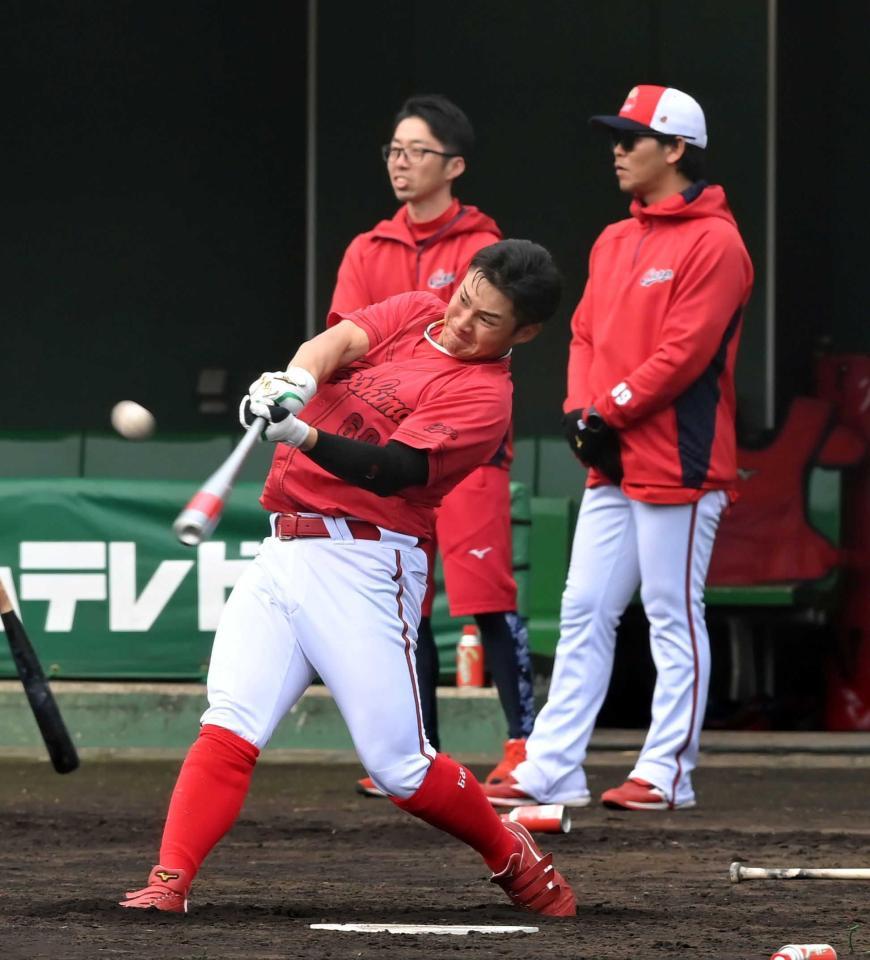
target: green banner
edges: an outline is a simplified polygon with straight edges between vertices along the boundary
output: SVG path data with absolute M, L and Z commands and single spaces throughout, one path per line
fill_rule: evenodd
M 238 483 L 212 540 L 194 549 L 180 545 L 171 531 L 172 522 L 196 488 L 187 481 L 108 479 L 0 479 L 0 577 L 26 628 L 47 675 L 67 679 L 205 679 L 212 638 L 229 591 L 269 530 L 267 513 L 258 503 L 262 483 Z M 524 484 L 511 483 L 514 569 L 519 591 L 519 612 L 525 614 L 528 605 L 530 501 Z M 453 675 L 456 646 L 462 625 L 472 618 L 450 619 L 440 563 L 436 567 L 436 593 L 432 621 L 445 678 Z M 16 676 L 7 644 L 0 642 L 0 677 Z
M 0 575 L 48 675 L 66 678 L 201 679 L 205 674 L 213 634 L 228 593 L 268 530 L 268 515 L 257 502 L 262 483 L 239 483 L 212 540 L 195 548 L 183 547 L 173 536 L 170 525 L 196 488 L 187 481 L 70 479 L 0 480 Z M 0 642 L 0 677 L 16 676 L 7 645 Z

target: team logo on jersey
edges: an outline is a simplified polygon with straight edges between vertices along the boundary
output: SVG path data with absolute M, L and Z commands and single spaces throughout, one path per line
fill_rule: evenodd
M 348 390 L 360 399 L 371 406 L 388 419 L 398 424 L 402 422 L 412 412 L 411 408 L 396 396 L 400 383 L 399 379 L 392 377 L 382 377 L 357 371 L 351 377 L 348 383 Z
M 438 433 L 443 433 L 451 439 L 455 441 L 458 437 L 458 432 L 453 428 L 448 425 L 439 422 L 425 427 L 425 432 Z
M 648 287 L 656 283 L 662 283 L 672 280 L 674 275 L 673 270 L 669 269 L 662 269 L 650 268 L 643 276 L 640 281 L 640 285 L 644 287 Z
M 455 273 L 449 272 L 439 268 L 427 279 L 427 286 L 431 289 L 440 289 L 448 286 L 454 282 L 456 278 Z

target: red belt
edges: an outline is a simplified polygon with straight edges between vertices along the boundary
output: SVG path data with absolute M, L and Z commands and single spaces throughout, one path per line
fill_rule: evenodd
M 276 536 L 282 540 L 316 537 L 331 537 L 330 532 L 323 518 L 319 517 L 306 517 L 291 513 L 278 515 L 275 522 Z M 355 539 L 379 541 L 381 537 L 381 532 L 378 526 L 365 520 L 347 519 L 346 523 L 349 531 Z

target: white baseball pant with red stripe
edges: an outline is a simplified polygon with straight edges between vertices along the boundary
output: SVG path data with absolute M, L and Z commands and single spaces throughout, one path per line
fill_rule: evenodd
M 266 538 L 258 555 L 241 576 L 227 602 L 216 633 L 208 677 L 208 707 L 201 722 L 227 728 L 262 749 L 283 717 L 297 702 L 317 675 L 328 686 L 349 730 L 361 761 L 378 786 L 395 797 L 406 799 L 419 788 L 436 753 L 426 739 L 420 714 L 414 655 L 422 598 L 426 587 L 427 559 L 416 538 L 382 529 L 380 541 L 354 539 L 343 519 L 324 518 L 331 537 L 284 540 Z
M 650 727 L 641 753 L 630 776 L 643 779 L 660 788 L 671 803 L 681 804 L 694 799 L 691 774 L 696 765 L 710 676 L 710 648 L 704 616 L 704 586 L 719 519 L 729 499 L 723 491 L 707 492 L 696 504 L 656 505 L 629 499 L 614 485 L 585 490 L 577 523 L 561 612 L 560 634 L 547 703 L 538 716 L 527 744 L 527 760 L 513 772 L 521 788 L 542 802 L 565 802 L 589 795 L 583 765 L 595 721 L 606 694 L 613 668 L 617 623 L 638 588 L 650 626 L 649 640 L 657 674 Z

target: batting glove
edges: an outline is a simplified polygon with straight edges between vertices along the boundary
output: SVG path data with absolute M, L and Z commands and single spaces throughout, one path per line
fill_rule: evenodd
M 299 448 L 309 436 L 309 426 L 297 418 L 284 407 L 271 402 L 254 400 L 249 394 L 242 399 L 239 412 L 240 423 L 244 426 L 250 426 L 258 416 L 267 422 L 261 433 L 261 439 L 273 442 L 282 442 Z
M 593 406 L 586 411 L 579 409 L 574 410 L 563 416 L 563 426 L 567 440 L 575 456 L 588 468 L 596 468 L 615 484 L 619 485 L 623 478 L 619 440 L 617 432 L 604 422 Z
M 284 371 L 263 373 L 249 388 L 249 395 L 252 401 L 272 403 L 281 406 L 293 415 L 297 415 L 311 399 L 317 390 L 317 384 L 312 375 L 304 368 L 293 366 Z

